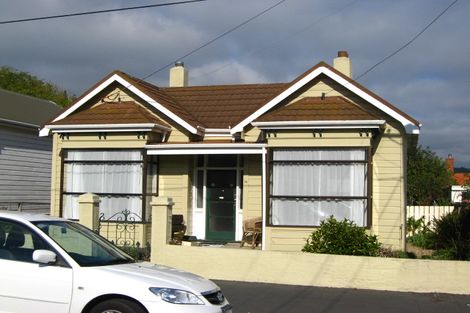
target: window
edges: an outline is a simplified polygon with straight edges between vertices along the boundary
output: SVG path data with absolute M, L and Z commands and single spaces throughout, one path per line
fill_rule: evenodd
M 25 226 L 9 221 L 0 221 L 0 259 L 12 260 L 26 262 L 33 262 L 32 256 L 35 249 L 50 249 L 48 245 L 38 236 Z
M 270 193 L 269 197 L 270 209 L 269 216 L 271 225 L 288 226 L 319 226 L 320 222 L 332 215 L 339 220 L 346 218 L 353 221 L 360 226 L 367 226 L 367 218 L 369 198 L 368 193 L 370 183 L 368 177 L 369 166 L 368 159 L 368 149 L 317 149 L 283 148 L 272 150 L 272 159 L 270 169 Z
M 63 216 L 67 218 L 78 218 L 78 196 L 88 192 L 96 193 L 100 198 L 100 212 L 106 220 L 112 218 L 114 214 L 128 210 L 140 217 L 144 217 L 143 206 L 145 195 L 155 195 L 158 187 L 157 162 L 154 157 L 148 157 L 145 192 L 144 194 L 144 157 L 141 150 L 69 150 L 65 152 L 64 163 L 63 196 Z

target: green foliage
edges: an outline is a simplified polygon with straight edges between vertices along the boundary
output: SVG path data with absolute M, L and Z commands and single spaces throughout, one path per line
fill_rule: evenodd
M 415 246 L 427 249 L 432 249 L 434 244 L 433 237 L 433 232 L 431 231 L 429 223 L 426 224 L 423 217 L 416 219 L 413 217 L 409 217 L 407 220 L 407 241 Z
M 450 203 L 450 187 L 454 181 L 451 173 L 447 168 L 444 160 L 435 155 L 430 149 L 420 146 L 414 149 L 410 149 L 408 157 L 407 173 L 408 185 L 407 196 L 409 205 L 429 205 L 440 204 L 442 205 Z
M 307 238 L 307 242 L 302 250 L 304 252 L 331 254 L 350 255 L 373 256 L 378 256 L 379 254 L 380 244 L 375 236 L 368 235 L 364 228 L 356 226 L 354 222 L 345 219 L 342 221 L 338 221 L 332 216 L 321 222 L 319 229 L 315 231 Z
M 4 67 L 0 67 L 0 88 L 18 93 L 52 101 L 61 106 L 66 106 L 72 101 L 74 97 L 69 96 L 66 91 L 49 82 L 46 82 L 28 73 L 19 71 L 8 67 L 2 66 Z
M 434 226 L 435 228 L 433 238 L 435 249 L 437 250 L 435 255 L 440 256 L 446 259 L 461 260 L 470 260 L 470 209 L 465 209 L 457 210 L 444 216 L 439 219 L 434 221 Z

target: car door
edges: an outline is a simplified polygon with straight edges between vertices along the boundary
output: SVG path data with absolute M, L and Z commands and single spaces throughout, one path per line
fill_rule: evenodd
M 43 313 L 68 313 L 72 294 L 72 280 L 73 274 L 72 269 L 58 256 L 57 264 L 37 264 L 32 259 L 32 254 L 35 249 L 44 249 L 54 251 L 47 242 L 28 226 L 17 222 L 5 219 L 0 219 L 0 313 L 24 313 L 28 312 Z

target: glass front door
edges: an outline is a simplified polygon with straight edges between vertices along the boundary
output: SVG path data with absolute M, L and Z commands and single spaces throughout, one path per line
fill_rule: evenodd
M 206 197 L 206 239 L 211 240 L 231 241 L 235 239 L 235 234 L 236 216 L 235 218 L 236 204 L 237 170 L 207 170 Z

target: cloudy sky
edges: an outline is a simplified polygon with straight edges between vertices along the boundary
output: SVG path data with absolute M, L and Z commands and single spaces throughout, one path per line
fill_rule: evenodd
M 409 41 L 445 9 L 453 0 L 286 0 L 273 9 L 183 60 L 190 73 L 190 85 L 289 81 L 320 61 L 331 63 L 338 50 L 347 50 L 353 62 L 353 76 L 358 76 Z M 173 62 L 187 53 L 280 1 L 276 0 L 208 0 L 191 4 L 40 21 L 0 25 L 0 66 L 9 66 L 54 83 L 78 96 L 112 70 L 118 69 L 141 78 Z M 364 85 L 421 122 L 420 144 L 428 146 L 442 158 L 452 153 L 458 166 L 470 167 L 470 91 L 470 0 L 460 0 L 409 46 L 359 80 Z M 16 0 L 0 2 L 0 21 L 78 12 L 169 2 L 174 0 L 135 1 L 107 0 Z M 168 69 L 164 69 L 146 80 L 161 86 L 168 85 Z

